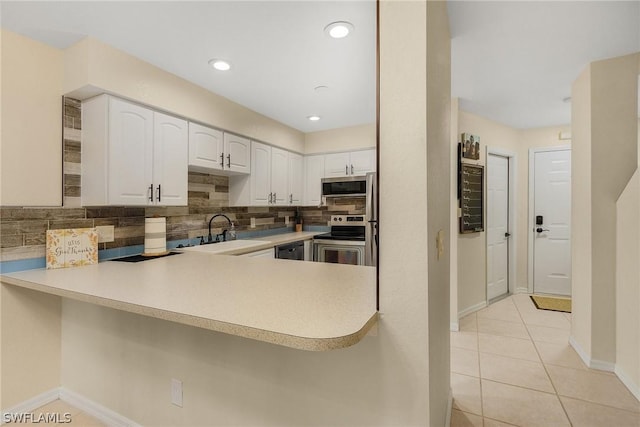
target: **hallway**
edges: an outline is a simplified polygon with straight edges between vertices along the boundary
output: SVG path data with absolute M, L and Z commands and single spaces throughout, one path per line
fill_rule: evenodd
M 540 426 L 545 427 L 565 426 L 584 427 L 640 427 L 640 404 L 613 373 L 588 369 L 568 343 L 571 314 L 536 309 L 528 295 L 516 294 L 460 319 L 460 332 L 451 332 L 451 380 L 454 401 L 451 422 L 452 427 Z

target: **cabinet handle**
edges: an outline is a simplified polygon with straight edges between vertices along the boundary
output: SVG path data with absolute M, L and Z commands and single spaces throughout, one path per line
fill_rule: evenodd
M 348 165 L 345 165 L 345 175 L 348 175 L 349 174 L 348 169 Z
M 277 200 L 277 197 L 275 191 L 273 194 L 273 204 L 275 204 Z
M 224 153 L 222 152 L 220 156 L 220 160 L 221 166 L 224 170 Z
M 158 202 L 161 202 L 161 185 L 159 184 L 157 188 L 157 197 L 156 197 Z
M 152 183 L 149 187 L 150 197 L 149 195 L 149 199 L 152 203 L 154 200 L 154 196 L 153 198 L 154 193 L 153 189 L 153 185 Z
M 354 167 L 355 166 L 351 165 L 351 175 L 355 174 L 354 173 Z
M 268 203 L 269 204 L 273 203 L 272 202 L 272 194 L 274 194 L 270 192 L 269 194 Z
M 291 197 L 293 197 L 291 193 L 290 196 L 290 204 L 293 204 L 293 198 Z
M 228 163 L 227 164 L 228 168 L 231 168 L 230 155 L 229 153 L 227 156 Z

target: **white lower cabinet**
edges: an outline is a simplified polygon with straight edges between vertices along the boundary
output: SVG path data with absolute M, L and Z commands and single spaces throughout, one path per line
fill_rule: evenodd
M 188 130 L 186 121 L 107 95 L 101 95 L 82 103 L 83 125 L 83 141 L 81 165 L 82 171 L 82 206 L 118 205 L 123 206 L 138 206 L 163 205 L 186 206 L 188 193 Z
M 240 256 L 247 257 L 266 258 L 271 259 L 275 259 L 275 252 L 274 248 L 267 248 L 269 249 L 265 249 L 240 255 Z

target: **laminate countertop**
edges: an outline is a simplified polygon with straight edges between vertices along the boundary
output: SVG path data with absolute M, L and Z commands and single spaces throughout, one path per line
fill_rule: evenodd
M 320 351 L 347 347 L 360 341 L 377 320 L 376 301 L 376 269 L 372 267 L 273 259 L 239 257 L 188 251 L 176 255 L 135 263 L 109 261 L 89 266 L 52 270 L 29 270 L 0 276 L 1 282 L 63 297 L 134 313 L 304 350 Z M 273 236 L 267 238 L 273 246 Z

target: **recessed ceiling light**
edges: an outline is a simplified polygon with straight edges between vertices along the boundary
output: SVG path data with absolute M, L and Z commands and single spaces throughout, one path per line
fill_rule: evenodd
M 354 30 L 354 26 L 350 23 L 345 21 L 338 21 L 328 24 L 324 29 L 325 34 L 333 38 L 340 39 L 345 37 L 349 35 Z
M 318 121 L 320 120 L 320 116 L 314 115 L 310 115 L 312 116 L 307 116 L 308 120 L 313 121 Z
M 230 69 L 231 67 L 230 63 L 226 61 L 218 59 L 213 59 L 209 61 L 209 64 L 215 69 L 221 71 L 226 71 Z

